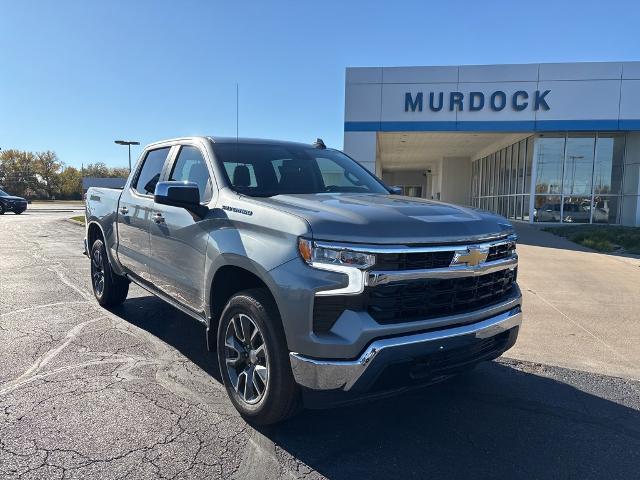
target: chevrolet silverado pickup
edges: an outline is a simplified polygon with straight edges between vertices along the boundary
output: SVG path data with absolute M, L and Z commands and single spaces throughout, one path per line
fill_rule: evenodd
M 334 405 L 389 394 L 441 381 L 482 361 L 495 359 L 515 343 L 521 321 L 521 294 L 517 284 L 516 237 L 509 221 L 489 212 L 422 199 L 401 196 L 348 156 L 317 141 L 314 145 L 268 140 L 188 137 L 147 145 L 123 189 L 90 188 L 87 194 L 85 250 L 91 261 L 91 280 L 96 299 L 103 307 L 114 307 L 125 301 L 131 281 L 205 325 L 207 346 L 216 354 L 226 392 L 241 415 L 254 424 L 272 424 L 294 414 L 300 406 Z

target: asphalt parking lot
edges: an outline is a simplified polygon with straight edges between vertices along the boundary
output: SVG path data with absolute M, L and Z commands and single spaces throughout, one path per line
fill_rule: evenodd
M 91 295 L 88 260 L 81 254 L 83 229 L 63 219 L 72 215 L 66 212 L 29 211 L 20 216 L 0 216 L 0 472 L 1 478 L 385 478 L 637 478 L 640 464 L 640 392 L 634 348 L 626 338 L 614 344 L 591 324 L 565 322 L 572 327 L 547 347 L 536 349 L 536 323 L 530 321 L 512 357 L 483 365 L 451 381 L 400 397 L 335 410 L 307 411 L 281 425 L 255 431 L 238 416 L 228 400 L 219 379 L 215 358 L 206 350 L 203 328 L 195 321 L 135 287 L 123 306 L 109 313 L 98 306 Z M 598 358 L 590 363 L 588 350 L 563 356 L 554 352 L 564 345 L 580 345 L 571 328 L 583 331 Z M 547 332 L 560 327 L 552 314 L 539 305 L 533 313 Z M 552 292 L 535 291 L 535 273 L 524 274 L 523 283 L 543 300 L 555 307 Z M 633 304 L 624 303 L 628 332 L 633 335 Z M 534 256 L 527 258 L 526 248 L 522 250 L 523 267 L 538 262 Z

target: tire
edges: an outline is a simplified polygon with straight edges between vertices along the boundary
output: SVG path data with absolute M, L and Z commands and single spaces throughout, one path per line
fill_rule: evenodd
M 24 212 L 22 211 L 15 211 L 13 212 L 17 215 L 19 215 Z
M 293 378 L 289 361 L 289 354 L 280 318 L 272 298 L 265 289 L 252 289 L 239 292 L 231 298 L 224 309 L 219 322 L 217 336 L 217 349 L 221 375 L 228 394 L 234 406 L 247 422 L 256 426 L 277 423 L 295 414 L 300 406 L 300 392 Z
M 91 263 L 91 280 L 93 292 L 99 304 L 104 307 L 111 307 L 119 305 L 123 303 L 127 297 L 129 286 L 129 281 L 125 278 L 114 273 L 110 265 L 105 246 L 102 239 L 98 239 L 93 242 L 90 255 Z
M 3 215 L 5 212 L 4 206 L 0 203 L 0 215 Z

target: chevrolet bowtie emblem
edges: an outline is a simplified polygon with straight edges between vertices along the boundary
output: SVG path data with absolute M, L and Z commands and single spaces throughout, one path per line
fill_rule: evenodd
M 462 265 L 466 264 L 468 266 L 474 267 L 484 263 L 487 259 L 489 252 L 489 248 L 468 247 L 465 251 L 456 251 L 453 258 L 451 262 L 451 266 Z

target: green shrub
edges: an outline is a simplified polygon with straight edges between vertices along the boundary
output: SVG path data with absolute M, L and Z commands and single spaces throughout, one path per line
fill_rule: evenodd
M 626 253 L 640 254 L 640 228 L 632 227 L 611 226 L 601 225 L 578 225 L 574 226 L 550 227 L 543 229 L 558 236 L 564 237 L 576 243 L 595 250 L 603 252 L 611 252 L 621 247 Z

